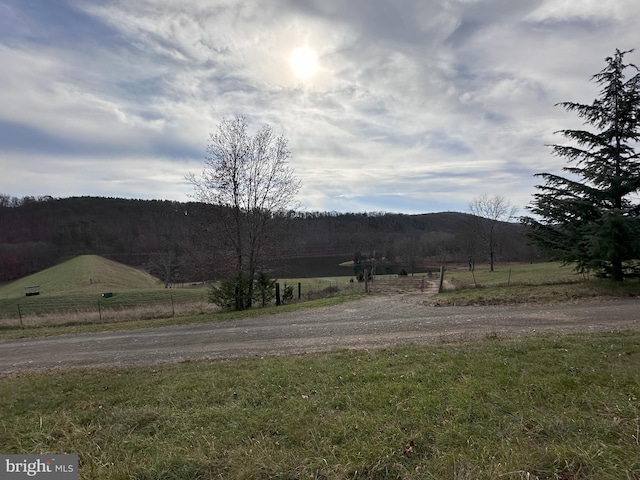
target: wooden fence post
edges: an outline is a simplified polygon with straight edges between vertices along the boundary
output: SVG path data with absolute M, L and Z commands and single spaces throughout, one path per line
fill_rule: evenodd
M 281 305 L 280 286 L 279 282 L 276 282 L 275 286 L 276 294 L 276 306 L 280 306 Z
M 366 269 L 364 269 L 364 275 L 365 289 L 365 293 L 369 293 L 369 287 L 368 270 Z
M 235 309 L 239 311 L 243 309 L 244 307 L 244 295 L 241 296 L 241 293 L 240 286 L 236 285 L 234 290 L 235 296 Z
M 445 272 L 444 266 L 441 266 L 440 269 L 440 275 L 439 284 L 438 293 L 442 293 L 443 289 L 444 275 L 444 270 Z

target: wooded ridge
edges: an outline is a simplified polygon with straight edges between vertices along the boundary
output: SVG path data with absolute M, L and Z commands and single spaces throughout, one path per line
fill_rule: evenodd
M 200 203 L 99 197 L 41 198 L 27 197 L 19 199 L 0 194 L 0 281 L 12 280 L 45 268 L 71 256 L 86 254 L 98 254 L 130 265 L 143 266 L 153 273 L 170 281 L 199 281 L 220 277 L 224 271 L 220 256 L 212 255 L 217 249 L 216 238 L 222 229 L 219 224 L 221 208 Z M 465 213 L 448 212 L 413 215 L 377 212 L 372 213 L 290 212 L 289 233 L 272 256 L 274 265 L 265 265 L 281 274 L 288 268 L 307 259 L 331 257 L 332 264 L 352 260 L 356 265 L 373 258 L 387 268 L 413 270 L 430 263 L 451 262 L 485 262 L 482 243 L 477 230 L 477 218 Z M 537 259 L 537 254 L 526 244 L 520 224 L 500 223 L 498 261 L 528 261 Z M 311 270 L 307 276 L 317 275 Z

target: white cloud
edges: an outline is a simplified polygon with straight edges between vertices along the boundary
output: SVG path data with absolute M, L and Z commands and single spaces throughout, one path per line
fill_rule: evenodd
M 591 0 L 547 0 L 537 9 L 530 14 L 526 19 L 537 22 L 546 22 L 580 20 L 592 20 L 596 22 L 615 21 L 621 21 L 626 19 L 630 13 L 637 13 L 636 7 L 638 6 L 634 0 L 619 0 L 613 1 Z
M 551 133 L 577 120 L 552 105 L 563 100 L 592 101 L 598 90 L 587 79 L 604 66 L 605 55 L 634 46 L 640 6 L 630 0 L 607 2 L 486 0 L 482 1 L 355 0 L 351 2 L 271 0 L 259 2 L 187 0 L 123 1 L 61 3 L 51 20 L 17 4 L 2 6 L 4 17 L 16 20 L 0 24 L 0 122 L 10 140 L 0 145 L 3 170 L 17 157 L 21 163 L 11 166 L 11 181 L 0 179 L 0 190 L 17 195 L 48 193 L 56 195 L 88 194 L 186 200 L 189 187 L 182 180 L 186 171 L 199 172 L 204 157 L 207 137 L 223 117 L 245 114 L 254 129 L 267 122 L 290 140 L 294 166 L 303 183 L 300 200 L 309 210 L 368 210 L 429 211 L 441 208 L 465 210 L 469 200 L 483 193 L 497 193 L 522 206 L 530 202 L 536 172 L 562 168 L 544 145 L 558 140 Z M 305 82 L 295 77 L 287 63 L 292 49 L 306 44 L 318 52 L 319 73 Z M 48 184 L 58 192 L 46 191 L 45 171 L 57 180 Z
M 174 161 L 159 157 L 125 157 L 96 159 L 95 157 L 80 155 L 74 156 L 47 154 L 0 154 L 0 162 L 3 166 L 3 176 L 12 180 L 11 185 L 3 185 L 2 191 L 13 196 L 27 195 L 14 186 L 28 185 L 28 194 L 35 196 L 51 195 L 55 197 L 63 197 L 85 195 L 117 196 L 127 198 L 160 199 L 174 199 L 187 200 L 187 194 L 193 193 L 191 187 L 185 182 L 184 177 L 190 171 L 196 171 L 200 167 L 199 163 L 185 161 L 179 164 Z M 91 174 L 86 175 L 88 169 Z

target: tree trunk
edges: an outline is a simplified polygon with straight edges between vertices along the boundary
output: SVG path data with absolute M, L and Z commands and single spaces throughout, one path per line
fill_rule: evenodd
M 247 281 L 248 283 L 248 287 L 246 299 L 246 304 L 247 308 L 251 308 L 254 291 L 254 289 L 255 267 L 251 266 L 249 272 L 249 277 Z

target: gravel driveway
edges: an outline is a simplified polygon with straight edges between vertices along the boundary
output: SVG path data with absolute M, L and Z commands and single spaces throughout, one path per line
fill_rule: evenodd
M 41 338 L 0 341 L 0 373 L 59 368 L 135 365 L 195 360 L 306 353 L 348 348 L 368 348 L 410 343 L 418 344 L 479 338 L 489 335 L 514 336 L 546 332 L 564 333 L 640 329 L 640 300 L 635 298 L 599 303 L 552 306 L 442 307 L 423 306 L 424 297 L 419 295 L 376 295 L 335 306 L 262 316 L 257 318 L 219 323 L 209 323 L 105 333 L 66 335 Z

